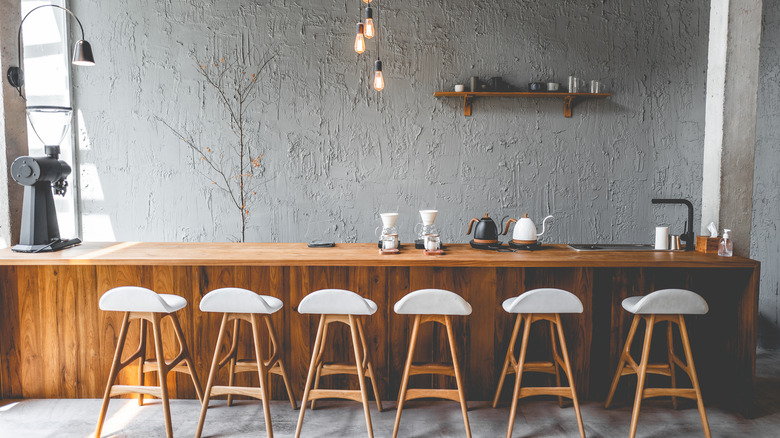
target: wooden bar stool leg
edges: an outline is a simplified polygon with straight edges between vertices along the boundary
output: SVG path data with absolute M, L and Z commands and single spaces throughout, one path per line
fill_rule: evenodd
M 158 368 L 158 377 L 164 413 L 167 438 L 173 438 L 171 415 L 169 403 L 167 379 L 167 368 L 163 352 L 163 348 L 160 323 L 162 317 L 157 313 L 152 313 L 152 327 L 154 338 L 156 356 Z
M 576 392 L 575 385 L 563 330 L 559 314 L 555 314 L 555 323 L 558 333 L 560 346 L 562 353 L 565 366 L 565 371 L 571 390 L 572 401 L 574 406 L 576 417 L 581 438 L 585 438 L 584 424 L 583 423 L 580 409 Z M 558 375 L 557 370 L 557 365 L 556 368 L 556 375 Z M 559 376 L 557 381 L 560 382 Z M 561 386 L 559 382 L 557 386 Z
M 397 403 L 397 412 L 392 437 L 396 438 L 399 430 L 401 414 L 407 391 L 410 371 L 413 360 L 414 349 L 415 349 L 420 322 L 421 318 L 420 315 L 416 315 L 413 325 L 409 349 L 403 375 Z
M 229 374 L 228 386 L 234 386 L 235 372 L 236 365 L 237 359 L 237 345 L 239 336 L 240 324 L 240 320 L 235 318 L 233 326 L 231 345 L 230 351 L 231 357 L 228 364 Z M 227 406 L 231 407 L 233 404 L 233 394 L 228 394 L 227 399 Z
M 378 386 L 376 380 L 370 353 L 365 339 L 362 318 L 356 317 L 358 331 L 363 351 L 365 367 L 368 371 L 369 377 L 372 383 L 373 390 L 377 406 L 379 412 L 382 412 L 382 408 L 381 399 Z
M 679 328 L 685 353 L 687 366 L 690 378 L 697 397 L 697 405 L 706 438 L 710 438 L 711 436 L 710 430 L 706 414 L 695 368 L 686 326 L 683 315 L 678 315 L 679 321 Z
M 203 391 L 190 353 L 186 341 L 184 334 L 177 316 L 176 314 L 172 313 L 171 316 L 175 333 L 180 345 L 184 358 L 183 358 L 194 386 L 199 401 L 203 402 Z
M 328 330 L 330 322 L 326 322 L 323 331 L 323 338 L 321 343 L 321 347 L 319 351 L 316 356 L 317 356 L 316 365 L 317 363 L 315 376 L 313 389 L 319 389 L 319 385 L 323 366 L 324 366 L 324 362 L 322 359 L 322 355 L 324 351 L 324 346 L 327 342 L 328 335 L 329 331 Z M 314 411 L 316 400 L 312 400 L 310 409 Z
M 511 438 L 512 435 L 518 401 L 521 384 L 522 376 L 530 330 L 531 323 L 533 322 L 533 314 L 525 316 L 525 324 L 521 345 L 520 353 L 516 370 L 516 380 L 513 395 L 507 432 L 506 437 Z
M 605 404 L 605 408 L 609 408 L 611 403 L 624 367 L 627 361 L 627 357 L 630 357 L 630 349 L 641 317 L 638 315 L 634 315 L 627 339 L 619 359 L 617 369 L 610 388 Z
M 326 315 L 322 315 L 320 318 L 320 322 L 315 340 L 315 343 L 305 386 L 297 425 L 296 427 L 295 438 L 299 438 L 301 433 L 303 419 L 304 417 L 309 394 L 316 367 L 317 356 L 321 346 L 324 324 L 325 326 Z
M 643 316 L 646 326 L 645 339 L 643 345 L 642 356 L 637 373 L 637 385 L 635 399 L 634 403 L 630 428 L 630 438 L 635 438 L 639 413 L 643 397 L 643 393 L 647 372 L 652 334 L 655 321 L 655 315 Z
M 219 368 L 219 355 L 220 347 L 224 340 L 226 332 L 228 313 L 223 314 L 223 315 L 217 340 L 210 370 L 204 395 L 202 407 L 196 433 L 195 437 L 200 438 L 201 436 L 205 421 L 207 411 L 209 406 L 209 402 L 214 381 L 217 372 Z
M 262 357 L 263 346 L 262 339 L 260 335 L 260 319 L 257 314 L 251 314 L 251 321 L 255 353 L 261 390 L 261 399 L 263 406 L 267 434 L 268 438 L 273 438 L 273 433 L 268 390 L 268 373 Z
M 552 363 L 555 370 L 555 379 L 557 387 L 561 387 L 561 382 L 558 362 L 557 361 L 557 350 L 555 338 L 556 338 L 555 325 L 552 321 L 548 321 L 550 332 L 551 345 L 552 359 Z M 559 407 L 563 408 L 563 396 L 558 396 Z M 573 386 L 570 378 L 569 384 Z
M 147 323 L 145 319 L 140 319 L 140 335 L 139 350 L 140 354 L 139 361 L 139 386 L 144 386 L 145 382 L 145 374 L 143 369 L 146 361 L 146 347 L 147 327 Z M 143 406 L 144 394 L 138 393 L 138 406 Z
M 368 438 L 373 438 L 373 432 L 368 401 L 368 397 L 365 380 L 365 372 L 362 365 L 361 348 L 357 328 L 356 317 L 352 315 L 349 315 L 349 323 L 355 355 L 356 365 L 361 394 L 368 433 Z
M 518 314 L 516 320 L 502 369 L 499 380 L 498 387 L 495 394 L 492 406 L 493 408 L 497 407 L 501 392 L 510 364 L 510 358 L 514 358 L 514 347 L 522 321 L 522 314 Z
M 119 336 L 107 383 L 95 433 L 96 438 L 100 437 L 104 423 L 110 399 L 111 389 L 120 369 L 121 356 L 123 351 L 128 329 L 130 323 L 129 318 L 129 312 L 124 312 Z
M 445 315 L 444 317 L 453 364 L 454 371 L 460 400 L 467 437 L 471 438 L 472 436 L 468 417 L 466 397 L 464 387 L 461 376 L 461 371 L 458 363 L 455 339 L 452 328 L 451 318 L 449 315 Z
M 293 409 L 297 409 L 296 401 L 284 363 L 281 352 L 277 360 L 287 393 Z M 267 327 L 270 338 L 275 352 L 278 352 L 278 342 L 272 325 L 268 315 L 263 315 L 263 318 Z
M 667 350 L 668 360 L 670 371 L 671 383 L 671 387 L 676 390 L 676 375 L 675 364 L 673 360 L 674 353 L 673 348 L 673 334 L 672 329 L 673 323 L 670 319 L 667 323 L 667 342 L 668 346 Z M 676 410 L 678 407 L 677 400 L 677 396 L 671 396 L 673 407 Z

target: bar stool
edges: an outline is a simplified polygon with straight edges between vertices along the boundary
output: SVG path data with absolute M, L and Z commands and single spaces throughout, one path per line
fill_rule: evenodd
M 99 301 L 99 308 L 104 311 L 123 311 L 123 319 L 95 433 L 95 437 L 100 437 L 110 399 L 113 396 L 125 394 L 138 394 L 138 404 L 143 405 L 143 394 L 161 398 L 164 412 L 166 433 L 169 438 L 173 436 L 167 384 L 167 374 L 172 371 L 190 374 L 199 400 L 203 400 L 202 389 L 180 325 L 175 312 L 187 306 L 186 298 L 169 294 L 158 294 L 146 288 L 131 286 L 124 286 L 111 289 L 103 294 Z M 174 359 L 169 361 L 165 359 L 160 326 L 162 318 L 170 316 L 180 348 L 179 352 Z M 129 325 L 136 318 L 140 323 L 140 343 L 138 349 L 127 359 L 121 360 Z M 139 358 L 139 385 L 114 385 L 113 383 L 120 371 Z M 147 323 L 151 323 L 154 341 L 156 359 L 147 361 L 146 352 Z M 158 386 L 144 386 L 144 373 L 158 372 Z
M 283 302 L 277 298 L 258 294 L 249 290 L 238 288 L 222 288 L 211 291 L 203 297 L 200 303 L 200 310 L 204 312 L 215 312 L 223 314 L 207 384 L 196 435 L 196 438 L 201 436 L 211 396 L 228 395 L 228 406 L 232 406 L 232 394 L 254 397 L 262 401 L 268 438 L 273 437 L 268 388 L 268 373 L 282 376 L 292 408 L 296 409 L 295 398 L 280 354 L 277 340 L 269 316 L 283 308 Z M 251 325 L 255 359 L 238 359 L 238 337 L 241 320 Z M 241 372 L 258 372 L 260 387 L 239 387 L 233 386 L 234 375 Z M 261 319 L 267 327 L 272 349 L 269 360 L 263 360 L 263 352 L 266 348 L 260 333 Z M 227 334 L 227 325 L 233 320 L 232 340 L 230 350 L 223 359 L 219 359 L 220 348 Z M 229 386 L 214 386 L 215 374 L 225 365 L 229 366 Z
M 335 398 L 352 400 L 362 402 L 367 426 L 368 436 L 372 438 L 373 434 L 365 377 L 370 377 L 378 409 L 382 411 L 381 400 L 370 355 L 364 335 L 364 330 L 361 317 L 374 314 L 378 307 L 372 300 L 364 298 L 351 291 L 338 289 L 323 289 L 311 293 L 302 299 L 298 307 L 298 312 L 302 314 L 317 314 L 321 315 L 303 396 L 295 437 L 300 438 L 307 401 L 312 400 L 312 410 L 316 399 Z M 336 322 L 343 323 L 349 326 L 355 355 L 355 365 L 324 363 L 322 359 L 328 332 L 328 325 Z M 319 389 L 319 377 L 335 374 L 349 374 L 358 376 L 360 390 Z M 317 379 L 313 389 L 310 387 L 316 373 Z
M 620 378 L 625 375 L 636 374 L 638 379 L 630 429 L 630 438 L 635 437 L 641 401 L 645 398 L 664 396 L 672 396 L 673 408 L 677 409 L 677 396 L 696 400 L 704 432 L 707 438 L 711 436 L 691 351 L 684 315 L 689 314 L 707 314 L 709 305 L 702 297 L 692 291 L 681 289 L 662 289 L 643 296 L 635 296 L 624 299 L 622 303 L 623 308 L 634 316 L 605 405 L 606 409 L 610 405 Z M 649 364 L 649 355 L 654 325 L 667 320 L 667 349 L 668 363 L 658 364 Z M 645 321 L 645 334 L 641 359 L 638 365 L 629 352 L 640 320 Z M 644 388 L 647 373 L 671 376 L 671 388 Z M 686 358 L 686 365 L 674 354 L 672 324 L 677 324 Z M 681 368 L 689 376 L 693 388 L 676 388 L 675 365 Z
M 572 398 L 580 436 L 585 437 L 584 427 L 574 383 L 570 362 L 560 318 L 560 313 L 583 313 L 582 302 L 573 294 L 565 290 L 552 288 L 541 288 L 528 291 L 516 297 L 505 300 L 502 306 L 506 312 L 518 314 L 492 406 L 496 408 L 506 375 L 516 373 L 516 378 L 506 437 L 510 438 L 512 435 L 518 400 L 525 397 L 540 395 L 556 395 L 559 399 L 559 404 L 562 408 L 562 397 Z M 538 321 L 549 321 L 552 352 L 552 359 L 548 362 L 525 362 L 531 324 Z M 521 387 L 522 376 L 524 372 L 537 372 L 556 375 L 556 387 Z M 519 358 L 515 359 L 515 344 L 523 320 L 525 320 Z M 559 367 L 563 370 L 568 380 L 568 386 L 561 387 Z M 559 356 L 556 345 L 555 334 L 556 328 L 561 352 Z
M 460 402 L 467 437 L 471 438 L 471 431 L 467 411 L 466 398 L 461 377 L 461 373 L 457 358 L 456 346 L 452 328 L 451 315 L 470 315 L 472 311 L 470 304 L 457 294 L 446 290 L 436 289 L 423 289 L 409 293 L 395 304 L 394 311 L 398 314 L 404 314 L 415 315 L 407 358 L 398 399 L 396 416 L 393 433 L 393 438 L 397 438 L 404 401 L 422 398 L 441 398 Z M 442 364 L 423 364 L 413 365 L 413 355 L 418 335 L 419 325 L 430 322 L 443 324 L 446 328 L 449 346 L 452 358 L 452 365 Z M 454 376 L 456 380 L 457 389 L 407 389 L 410 375 L 431 374 Z

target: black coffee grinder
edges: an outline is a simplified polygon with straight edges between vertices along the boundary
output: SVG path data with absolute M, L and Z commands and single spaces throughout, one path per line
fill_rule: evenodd
M 62 239 L 60 237 L 53 194 L 64 196 L 68 185 L 66 179 L 71 172 L 70 166 L 64 160 L 59 160 L 60 144 L 69 128 L 72 111 L 71 107 L 45 106 L 31 106 L 26 109 L 33 129 L 38 137 L 45 145 L 45 157 L 22 156 L 15 159 L 11 166 L 11 176 L 18 183 L 24 186 L 23 210 L 19 243 L 11 248 L 16 252 L 48 252 L 61 250 L 81 243 L 80 238 Z

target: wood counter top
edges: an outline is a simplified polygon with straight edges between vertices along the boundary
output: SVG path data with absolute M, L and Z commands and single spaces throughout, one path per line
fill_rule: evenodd
M 446 244 L 446 254 L 439 256 L 428 256 L 408 245 L 397 255 L 379 255 L 376 244 L 360 243 L 342 243 L 333 248 L 308 248 L 305 243 L 183 243 L 137 242 L 105 243 L 88 242 L 76 247 L 57 252 L 30 254 L 12 252 L 9 248 L 0 250 L 0 266 L 23 265 L 163 265 L 176 266 L 199 265 L 264 266 L 391 266 L 492 267 L 668 267 L 695 268 L 754 268 L 759 266 L 759 262 L 743 257 L 723 257 L 695 252 L 663 252 L 659 251 L 625 252 L 600 251 L 596 252 L 577 252 L 564 245 L 545 245 L 546 249 L 536 251 L 500 252 L 473 249 L 467 244 Z

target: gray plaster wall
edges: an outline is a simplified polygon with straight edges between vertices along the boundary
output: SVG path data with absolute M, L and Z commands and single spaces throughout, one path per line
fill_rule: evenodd
M 757 136 L 755 158 L 753 214 L 753 221 L 751 241 L 751 257 L 762 262 L 761 271 L 761 290 L 759 308 L 761 317 L 760 324 L 761 344 L 768 348 L 780 348 L 780 238 L 777 227 L 780 223 L 780 124 L 780 63 L 780 3 L 771 1 L 764 1 L 760 61 L 760 71 L 757 116 Z
M 77 108 L 83 233 L 87 241 L 108 236 L 120 240 L 173 241 L 235 241 L 241 224 L 222 193 L 215 191 L 193 154 L 154 117 L 195 131 L 201 140 L 218 146 L 234 141 L 213 92 L 202 83 L 192 56 L 205 60 L 232 59 L 249 48 L 257 52 L 247 62 L 256 64 L 268 48 L 278 53 L 271 68 L 260 78 L 261 88 L 252 110 L 257 146 L 262 150 L 265 182 L 251 210 L 247 241 L 304 241 L 324 236 L 341 241 L 372 241 L 380 211 L 399 211 L 401 240 L 410 242 L 419 209 L 439 209 L 438 223 L 445 242 L 466 242 L 466 222 L 487 212 L 496 219 L 528 215 L 538 221 L 548 213 L 556 216 L 545 242 L 650 242 L 657 224 L 671 225 L 673 234 L 683 232 L 685 208 L 650 206 L 652 196 L 691 198 L 699 214 L 709 7 L 707 2 L 647 1 L 613 2 L 567 0 L 558 2 L 382 1 L 380 19 L 386 88 L 379 95 L 369 87 L 376 49 L 372 40 L 363 56 L 352 51 L 358 1 L 251 1 L 104 2 L 92 0 L 71 3 L 84 24 L 99 65 L 74 70 L 74 96 Z M 472 76 L 500 76 L 516 86 L 548 78 L 564 83 L 569 74 L 600 80 L 613 97 L 578 104 L 571 119 L 564 118 L 560 99 L 485 99 L 474 102 L 472 117 L 464 117 L 460 100 L 433 98 L 433 91 L 448 90 Z

